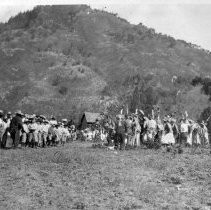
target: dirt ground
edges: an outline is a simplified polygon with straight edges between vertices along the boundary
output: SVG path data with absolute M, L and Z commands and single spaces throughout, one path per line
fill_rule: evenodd
M 0 209 L 92 209 L 121 209 L 125 210 L 134 209 L 176 209 L 211 210 L 211 156 L 208 150 L 191 154 L 189 149 L 182 154 L 177 154 L 167 153 L 162 150 L 148 150 L 144 149 L 121 151 L 116 152 L 98 148 L 92 148 L 90 143 L 74 142 L 58 147 L 34 149 L 28 148 L 13 150 L 0 150 Z

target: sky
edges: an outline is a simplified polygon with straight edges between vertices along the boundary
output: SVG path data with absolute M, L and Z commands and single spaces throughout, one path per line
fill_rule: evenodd
M 111 12 L 117 13 L 121 17 L 133 24 L 143 23 L 145 25 L 156 30 L 156 32 L 170 35 L 177 39 L 182 39 L 188 42 L 191 42 L 211 51 L 211 1 L 207 0 L 138 0 L 126 0 L 122 1 L 116 0 L 92 0 L 88 1 L 72 0 L 33 0 L 29 1 L 23 0 L 8 0 L 4 2 L 0 1 L 0 22 L 4 22 L 21 11 L 31 10 L 35 5 L 60 4 L 77 4 L 82 3 L 90 5 L 93 8 L 102 9 Z

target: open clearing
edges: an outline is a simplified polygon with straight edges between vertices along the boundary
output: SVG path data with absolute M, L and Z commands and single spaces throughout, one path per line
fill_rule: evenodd
M 211 210 L 211 157 L 208 150 L 203 152 L 192 155 L 188 149 L 182 155 L 166 153 L 162 150 L 148 150 L 142 149 L 117 152 L 98 148 L 92 148 L 90 143 L 75 142 L 66 144 L 64 147 L 56 147 L 35 149 L 27 148 L 15 150 L 0 150 L 0 209 L 109 209 L 121 209 L 125 210 L 134 209 L 200 209 Z

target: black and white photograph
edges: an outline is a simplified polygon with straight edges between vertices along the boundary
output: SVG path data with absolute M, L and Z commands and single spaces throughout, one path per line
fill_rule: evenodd
M 78 0 L 9 0 L 0 2 L 0 210 L 67 210 L 71 209 L 96 210 L 211 210 L 211 1 L 207 0 L 112 0 Z

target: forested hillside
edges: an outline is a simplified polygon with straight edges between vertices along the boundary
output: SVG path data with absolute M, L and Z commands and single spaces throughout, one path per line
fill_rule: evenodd
M 138 108 L 149 111 L 153 105 L 159 105 L 163 113 L 176 111 L 178 115 L 186 109 L 192 118 L 199 119 L 203 110 L 210 106 L 211 84 L 211 54 L 197 46 L 181 40 L 176 40 L 169 36 L 156 33 L 153 29 L 147 27 L 142 24 L 133 25 L 114 14 L 103 11 L 94 10 L 85 5 L 75 5 L 73 6 L 37 6 L 32 10 L 17 15 L 4 24 L 0 24 L 0 98 L 1 108 L 12 111 L 19 109 L 25 112 L 50 115 L 54 114 L 58 117 L 66 116 L 77 121 L 82 111 L 103 111 L 116 112 L 122 107 L 131 111 Z

